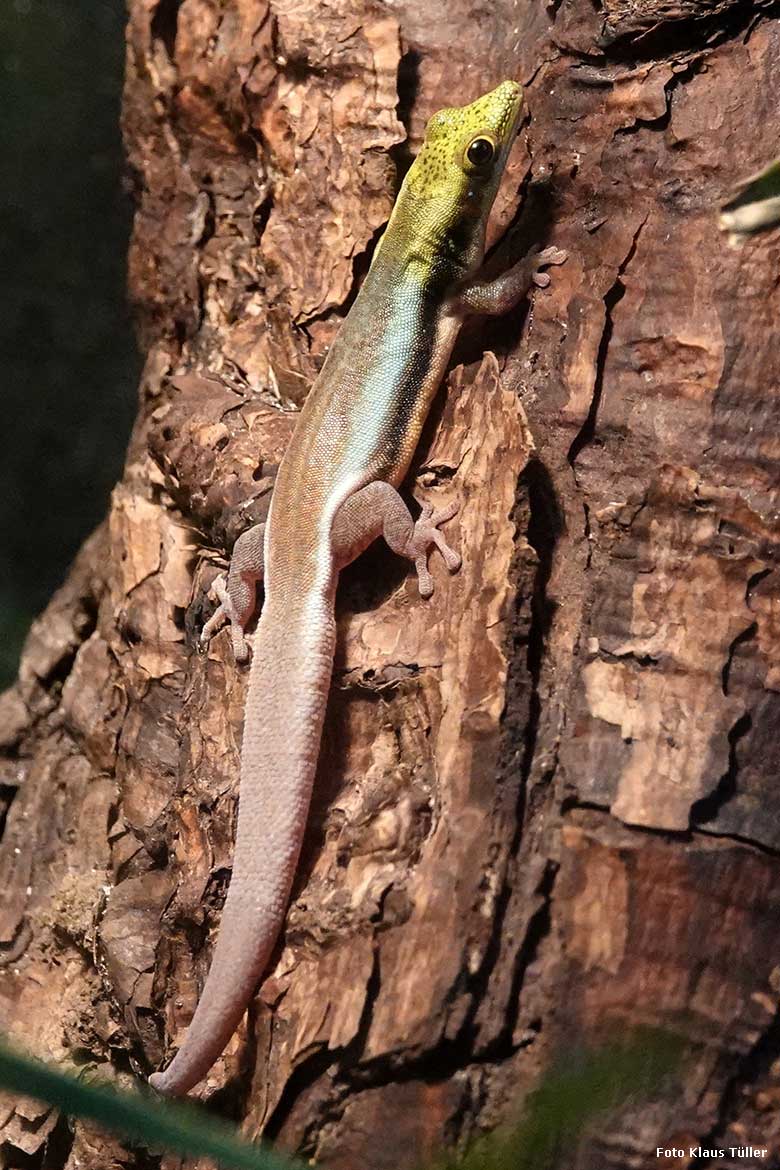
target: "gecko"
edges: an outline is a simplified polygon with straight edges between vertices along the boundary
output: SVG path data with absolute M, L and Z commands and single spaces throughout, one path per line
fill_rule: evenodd
M 227 575 L 216 579 L 214 592 L 220 604 L 201 632 L 204 645 L 227 620 L 237 662 L 249 658 L 246 629 L 255 611 L 257 584 L 263 582 L 264 602 L 252 643 L 241 755 L 239 804 L 232 873 L 210 970 L 184 1041 L 169 1066 L 149 1079 L 153 1087 L 165 1095 L 184 1095 L 206 1075 L 234 1032 L 270 959 L 285 918 L 307 818 L 333 666 L 336 637 L 334 602 L 339 572 L 381 534 L 394 552 L 414 563 L 423 599 L 434 592 L 427 554 L 435 547 L 452 573 L 462 561 L 439 529 L 458 511 L 456 503 L 437 510 L 425 504 L 416 520 L 398 490 L 407 475 L 426 417 L 444 375 L 463 319 L 469 314 L 504 314 L 526 297 L 532 282 L 545 288 L 551 278 L 542 268 L 565 261 L 566 254 L 553 246 L 529 255 L 493 280 L 482 276 L 488 219 L 520 120 L 524 92 L 519 84 L 508 79 L 469 105 L 440 110 L 428 121 L 422 146 L 408 171 L 361 288 L 308 395 L 278 470 L 266 523 L 246 530 L 235 543 Z

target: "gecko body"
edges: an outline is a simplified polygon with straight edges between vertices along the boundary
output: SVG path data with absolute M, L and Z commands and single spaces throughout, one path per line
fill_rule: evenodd
M 436 546 L 452 572 L 461 562 L 438 529 L 456 510 L 425 507 L 416 521 L 397 490 L 407 473 L 428 412 L 446 368 L 461 323 L 467 312 L 503 313 L 524 297 L 532 280 L 543 285 L 550 279 L 538 269 L 565 259 L 553 248 L 524 260 L 490 283 L 479 280 L 487 222 L 519 120 L 523 91 L 508 80 L 470 105 L 441 111 L 429 121 L 423 146 L 405 178 L 390 219 L 360 291 L 309 394 L 278 473 L 266 526 L 251 529 L 236 541 L 227 580 L 216 583 L 220 606 L 202 632 L 207 640 L 222 619 L 229 619 L 237 660 L 247 657 L 244 630 L 254 611 L 256 581 L 263 580 L 265 597 L 253 644 L 242 747 L 239 808 L 232 876 L 210 971 L 185 1040 L 169 1067 L 150 1080 L 164 1094 L 184 1094 L 205 1075 L 235 1030 L 267 964 L 283 923 L 305 827 L 332 671 L 336 634 L 334 601 L 339 571 L 381 534 L 393 550 L 415 562 L 422 596 L 434 591 L 426 556 Z

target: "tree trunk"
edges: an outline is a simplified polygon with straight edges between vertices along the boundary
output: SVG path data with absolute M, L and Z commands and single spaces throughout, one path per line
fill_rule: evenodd
M 778 233 L 729 249 L 714 211 L 733 183 L 775 156 L 780 138 L 780 22 L 776 5 L 730 0 L 580 0 L 368 6 L 339 0 L 130 0 L 124 130 L 138 198 L 130 281 L 147 358 L 127 467 L 106 522 L 86 543 L 67 581 L 29 634 L 18 684 L 2 698 L 0 1015 L 14 1038 L 39 1055 L 146 1077 L 182 1039 L 208 968 L 231 861 L 246 669 L 235 664 L 226 633 L 197 653 L 209 587 L 239 532 L 266 514 L 275 472 L 300 404 L 349 305 L 392 204 L 395 171 L 416 149 L 429 114 L 515 77 L 526 85 L 529 114 L 495 213 L 494 238 L 518 221 L 507 248 L 555 243 L 570 257 L 527 312 L 467 327 L 408 485 L 420 499 L 453 490 L 463 506 L 452 526 L 465 564 L 453 579 L 434 561 L 437 593 L 424 603 L 406 566 L 378 545 L 344 574 L 339 596 L 339 647 L 312 814 L 283 940 L 245 1022 L 201 1091 L 246 1127 L 339 1170 L 413 1167 L 510 1115 L 556 1052 L 616 1025 L 658 1024 L 682 1036 L 689 1056 L 684 1076 L 599 1127 L 561 1162 L 568 1167 L 657 1167 L 656 1146 L 780 1146 L 777 911 L 780 898 L 778 491 Z M 2 1101 L 0 1131 L 12 1165 L 83 1168 L 153 1164 L 90 1129 L 70 1130 L 36 1103 Z M 719 1165 L 767 1165 L 772 1159 L 728 1158 Z

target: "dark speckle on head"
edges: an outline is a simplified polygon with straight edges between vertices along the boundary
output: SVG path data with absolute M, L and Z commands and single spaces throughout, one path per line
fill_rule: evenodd
M 463 197 L 470 172 L 476 168 L 493 166 L 499 177 L 516 129 L 522 100 L 522 90 L 516 82 L 507 81 L 467 106 L 447 108 L 437 112 L 429 121 L 423 146 L 407 177 L 408 185 L 421 197 L 437 198 L 449 193 L 451 197 Z M 484 178 L 489 181 L 491 176 L 487 173 Z
M 515 136 L 522 104 L 522 90 L 516 82 L 507 81 L 469 105 L 441 110 L 430 118 L 422 147 L 405 178 L 392 216 L 397 226 L 402 222 L 404 228 L 385 235 L 395 241 L 401 241 L 410 263 L 427 287 L 451 283 L 478 264 L 484 252 L 485 225 Z

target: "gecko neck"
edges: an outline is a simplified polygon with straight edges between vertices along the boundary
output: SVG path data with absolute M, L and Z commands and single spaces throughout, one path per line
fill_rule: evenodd
M 406 278 L 414 280 L 427 291 L 444 297 L 478 269 L 484 257 L 487 216 L 456 205 L 450 201 L 418 196 L 405 182 L 386 230 L 377 247 L 369 275 L 384 281 Z

